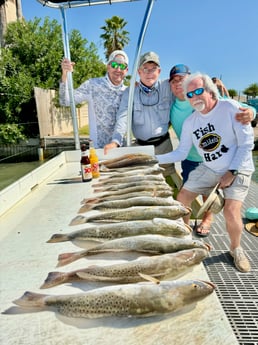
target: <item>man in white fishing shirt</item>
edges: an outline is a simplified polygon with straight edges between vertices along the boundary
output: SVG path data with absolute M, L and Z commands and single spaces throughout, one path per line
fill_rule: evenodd
M 241 238 L 243 226 L 241 214 L 241 208 L 248 191 L 254 166 L 252 158 L 252 151 L 254 140 L 253 130 L 250 124 L 243 125 L 235 119 L 235 115 L 238 111 L 238 106 L 230 100 L 219 100 L 219 96 L 217 88 L 213 83 L 210 77 L 200 73 L 196 73 L 185 79 L 183 83 L 183 87 L 185 96 L 195 110 L 192 115 L 185 120 L 182 131 L 187 135 L 182 135 L 178 147 L 175 151 L 161 155 L 156 155 L 161 164 L 172 163 L 183 160 L 186 158 L 193 144 L 204 161 L 190 173 L 188 179 L 179 193 L 177 199 L 182 202 L 185 206 L 190 206 L 192 201 L 199 195 L 208 195 L 217 183 L 222 190 L 225 197 L 224 214 L 226 225 L 230 240 L 230 253 L 233 257 L 236 268 L 242 272 L 246 272 L 250 271 L 250 264 L 241 247 Z M 189 217 L 185 217 L 184 221 L 189 224 Z

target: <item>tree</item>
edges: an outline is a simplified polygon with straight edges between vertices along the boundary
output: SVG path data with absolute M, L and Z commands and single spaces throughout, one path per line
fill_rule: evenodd
M 236 90 L 234 89 L 228 89 L 229 94 L 231 98 L 233 98 L 237 96 L 238 94 Z
M 22 124 L 30 122 L 31 126 L 20 126 L 20 132 L 28 136 L 34 136 L 38 135 L 38 125 L 34 95 L 34 86 L 49 89 L 53 89 L 58 90 L 61 72 L 60 63 L 63 56 L 63 49 L 62 32 L 61 27 L 56 20 L 50 21 L 47 16 L 41 26 L 41 19 L 36 18 L 32 21 L 27 22 L 23 20 L 8 24 L 5 39 L 5 46 L 1 49 L 0 66 L 0 141 L 3 136 L 3 125 L 15 125 L 15 133 L 17 133 L 17 124 Z M 96 46 L 92 43 L 88 44 L 87 40 L 82 38 L 80 34 L 77 30 L 72 30 L 70 37 L 71 58 L 76 64 L 75 72 L 73 73 L 74 85 L 76 87 L 83 81 L 89 78 L 105 75 L 106 70 L 105 66 L 98 56 Z M 8 133 L 11 133 L 10 126 L 8 126 Z
M 243 91 L 243 95 L 244 93 L 247 97 L 247 101 L 249 97 L 255 98 L 258 94 L 258 84 L 256 83 L 251 84 L 248 88 L 247 88 Z
M 109 56 L 114 50 L 123 50 L 125 45 L 129 44 L 129 38 L 128 36 L 129 32 L 125 30 L 123 30 L 127 23 L 124 19 L 117 16 L 113 16 L 112 18 L 108 19 L 105 20 L 106 24 L 106 26 L 102 26 L 101 28 L 104 32 L 104 33 L 100 35 L 100 36 L 104 42 L 105 54 L 107 60 Z

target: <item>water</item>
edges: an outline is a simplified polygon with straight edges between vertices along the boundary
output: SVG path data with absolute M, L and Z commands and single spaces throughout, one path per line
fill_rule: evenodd
M 32 162 L 11 163 L 1 163 L 0 166 L 0 190 L 4 189 L 5 188 L 27 174 L 41 165 L 45 163 L 41 161 L 34 161 Z
M 18 180 L 20 178 L 41 165 L 44 164 L 44 161 L 34 161 L 34 162 L 12 163 L 1 163 L 0 166 L 0 190 L 4 189 L 4 188 Z M 253 175 L 252 176 L 252 180 L 258 183 L 258 151 L 253 151 L 253 156 L 254 162 L 256 169 Z

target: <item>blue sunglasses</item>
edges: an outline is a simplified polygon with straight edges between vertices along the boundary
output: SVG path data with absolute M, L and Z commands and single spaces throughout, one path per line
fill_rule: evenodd
M 204 90 L 204 88 L 200 88 L 196 89 L 187 93 L 186 94 L 187 97 L 191 99 L 191 97 L 192 99 L 194 95 L 198 95 L 196 96 L 203 94 Z

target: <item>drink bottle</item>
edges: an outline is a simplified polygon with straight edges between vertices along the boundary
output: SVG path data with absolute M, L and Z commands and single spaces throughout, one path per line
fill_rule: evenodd
M 94 178 L 98 178 L 100 176 L 99 165 L 99 161 L 98 157 L 96 153 L 96 150 L 92 147 L 90 147 L 90 160 L 92 172 L 92 177 Z
M 82 144 L 81 149 L 81 159 L 80 163 L 81 165 L 81 169 L 82 181 L 84 182 L 88 182 L 92 180 L 92 172 L 91 165 L 89 157 L 89 150 L 87 150 L 87 146 L 84 144 Z

